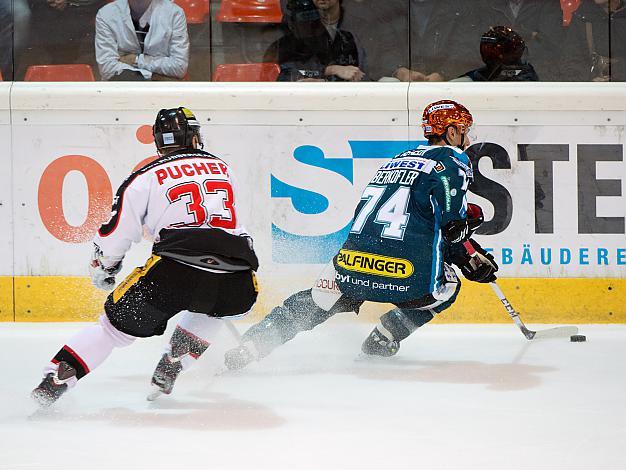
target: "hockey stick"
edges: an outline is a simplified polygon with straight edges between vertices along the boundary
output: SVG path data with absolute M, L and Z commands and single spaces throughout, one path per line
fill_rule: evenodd
M 528 340 L 539 339 L 565 337 L 569 337 L 578 333 L 578 328 L 574 326 L 568 326 L 558 327 L 542 330 L 534 331 L 527 328 L 519 316 L 519 314 L 513 307 L 495 281 L 489 283 L 492 289 L 503 305 L 510 316 L 523 334 Z M 470 256 L 475 257 L 477 253 L 472 244 L 467 239 L 463 244 Z
M 226 326 L 228 330 L 236 341 L 239 346 L 243 345 L 242 344 L 242 337 L 238 330 L 235 326 L 231 321 L 227 319 L 222 320 Z
M 489 284 L 517 326 L 528 340 L 539 339 L 565 337 L 569 337 L 578 333 L 578 328 L 575 326 L 565 326 L 535 331 L 528 329 L 522 321 L 517 311 L 513 307 L 495 281 L 494 281 Z

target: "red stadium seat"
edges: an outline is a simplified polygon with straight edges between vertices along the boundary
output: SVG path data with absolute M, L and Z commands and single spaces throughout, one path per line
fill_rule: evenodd
M 220 11 L 218 13 L 217 20 L 221 22 L 267 23 L 280 23 L 282 20 L 282 13 L 280 0 L 222 0 Z
M 563 25 L 568 26 L 571 21 L 573 13 L 578 9 L 581 3 L 581 0 L 560 0 L 561 7 L 563 14 Z
M 204 24 L 209 16 L 210 10 L 209 0 L 174 0 L 174 2 L 184 10 L 188 24 Z
M 68 64 L 66 65 L 37 65 L 29 66 L 25 75 L 24 81 L 52 81 L 56 82 L 65 81 L 96 81 L 91 66 L 87 64 Z
M 275 81 L 280 72 L 280 68 L 278 64 L 274 63 L 250 63 L 248 64 L 222 64 L 218 65 L 213 76 L 213 82 L 268 82 Z

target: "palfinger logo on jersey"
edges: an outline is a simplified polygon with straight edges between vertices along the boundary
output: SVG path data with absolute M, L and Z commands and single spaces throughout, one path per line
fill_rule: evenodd
M 402 279 L 411 276 L 414 271 L 413 265 L 410 261 L 403 259 L 384 256 L 376 254 L 341 249 L 337 257 L 337 265 L 347 270 L 363 273 Z

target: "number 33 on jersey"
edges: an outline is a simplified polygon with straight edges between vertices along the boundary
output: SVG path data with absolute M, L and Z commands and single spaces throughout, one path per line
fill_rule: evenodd
M 220 159 L 204 151 L 190 149 L 168 154 L 141 168 L 132 174 L 125 180 L 117 191 L 110 220 L 101 227 L 94 241 L 103 251 L 107 257 L 122 257 L 132 242 L 140 242 L 145 228 L 153 238 L 158 238 L 158 234 L 162 228 L 218 228 L 234 235 L 240 235 L 246 232 L 238 221 L 236 209 L 234 184 L 230 167 Z

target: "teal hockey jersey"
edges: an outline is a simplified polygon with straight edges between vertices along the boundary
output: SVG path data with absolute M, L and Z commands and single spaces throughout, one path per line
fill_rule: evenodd
M 442 289 L 448 272 L 443 267 L 445 253 L 448 247 L 442 237 L 441 228 L 451 221 L 466 218 L 466 191 L 473 177 L 470 160 L 464 152 L 453 146 L 420 146 L 396 156 L 381 166 L 364 190 L 355 211 L 352 227 L 348 237 L 334 261 L 338 286 L 343 293 L 355 299 L 379 302 L 402 303 L 417 299 Z

